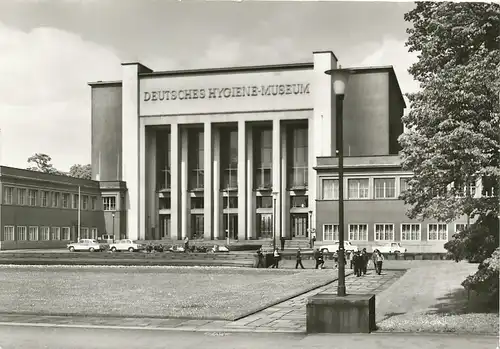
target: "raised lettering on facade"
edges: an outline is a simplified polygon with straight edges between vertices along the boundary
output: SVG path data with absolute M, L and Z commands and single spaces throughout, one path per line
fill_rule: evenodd
M 151 91 L 144 91 L 143 96 L 144 102 L 169 101 L 174 100 L 212 99 L 218 99 L 222 98 L 227 99 L 232 98 L 251 97 L 266 96 L 297 95 L 310 94 L 310 83 L 305 84 L 283 84 L 240 86 L 216 88 L 196 89 L 186 89 L 174 90 L 170 89 Z

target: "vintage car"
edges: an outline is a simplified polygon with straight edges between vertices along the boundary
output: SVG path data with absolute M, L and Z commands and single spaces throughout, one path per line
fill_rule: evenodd
M 318 249 L 324 253 L 335 252 L 337 252 L 339 248 L 339 243 L 340 242 L 336 241 L 331 244 L 324 244 L 319 246 Z M 347 252 L 356 252 L 358 251 L 358 247 L 354 245 L 352 245 L 350 241 L 344 241 L 344 250 Z
M 101 251 L 104 247 L 97 241 L 93 239 L 81 239 L 77 242 L 72 242 L 68 244 L 67 245 L 67 249 L 68 248 L 70 252 L 81 251 L 90 251 L 88 252 Z
M 123 239 L 110 244 L 109 248 L 112 252 L 121 251 L 127 251 L 131 252 L 143 250 L 145 249 L 145 246 L 132 240 L 128 239 Z
M 393 253 L 397 254 L 399 253 L 403 253 L 407 252 L 407 248 L 403 247 L 400 242 L 392 242 L 382 246 L 375 246 L 374 245 L 373 250 L 377 249 L 378 250 L 382 253 L 389 253 L 389 254 Z

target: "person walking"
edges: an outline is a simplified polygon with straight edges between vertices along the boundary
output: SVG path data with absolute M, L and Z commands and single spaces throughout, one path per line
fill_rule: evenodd
M 275 248 L 273 255 L 274 263 L 272 267 L 273 268 L 278 268 L 279 266 L 279 264 L 278 266 L 280 258 L 279 249 L 277 248 Z
M 304 269 L 305 269 L 302 263 L 302 255 L 300 247 L 297 249 L 296 258 L 296 264 L 295 269 L 298 269 L 299 264 L 301 268 Z
M 384 260 L 384 256 L 377 250 L 376 263 L 376 270 L 378 275 L 381 275 L 382 269 L 382 265 Z
M 286 240 L 284 236 L 281 236 L 280 239 L 281 250 L 283 253 L 285 246 L 285 242 Z
M 362 270 L 363 275 L 366 275 L 367 271 L 367 266 L 369 262 L 369 258 L 370 259 L 367 253 L 366 248 L 363 248 L 362 253 L 361 251 L 362 263 Z
M 259 267 L 265 268 L 264 259 L 263 261 L 264 257 L 262 250 L 262 247 L 257 250 L 257 257 L 258 259 L 257 268 L 261 268 Z
M 186 236 L 184 240 L 184 252 L 188 252 L 189 250 L 189 238 Z
M 378 249 L 375 249 L 372 254 L 371 259 L 373 263 L 374 269 L 376 271 L 377 271 L 376 262 L 376 260 Z
M 324 259 L 323 252 L 318 249 L 316 249 L 314 255 L 314 257 L 316 261 L 316 265 L 315 269 L 323 269 L 324 263 Z
M 354 272 L 356 276 L 356 277 L 360 277 L 362 273 L 363 263 L 363 258 L 360 252 L 359 251 L 354 253 Z

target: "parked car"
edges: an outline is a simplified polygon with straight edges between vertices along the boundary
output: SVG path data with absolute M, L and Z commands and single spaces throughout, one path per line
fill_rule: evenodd
M 377 249 L 382 253 L 406 253 L 407 249 L 400 244 L 402 243 L 396 242 L 392 242 L 382 246 L 377 246 L 373 247 L 373 250 Z
M 143 250 L 145 249 L 145 246 L 134 241 L 129 239 L 121 239 L 123 240 L 119 240 L 114 243 L 110 244 L 109 247 L 112 252 L 121 251 L 127 251 L 131 252 Z
M 318 247 L 323 253 L 336 252 L 338 251 L 339 247 L 339 243 L 340 242 L 336 241 L 331 244 L 328 244 L 322 245 Z M 350 241 L 344 241 L 344 250 L 348 252 L 356 252 L 358 251 L 358 247 L 354 245 L 352 245 Z
M 81 239 L 77 242 L 72 242 L 68 244 L 67 245 L 68 248 L 70 252 L 81 251 L 90 251 L 88 252 L 100 251 L 104 248 L 102 246 L 98 241 L 91 239 Z

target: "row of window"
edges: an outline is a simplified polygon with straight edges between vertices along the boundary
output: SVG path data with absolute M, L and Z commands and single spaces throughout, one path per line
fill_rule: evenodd
M 399 178 L 399 191 L 396 187 L 396 177 L 390 177 L 386 178 L 373 178 L 373 186 L 371 191 L 370 188 L 370 178 L 347 178 L 347 199 L 396 199 L 398 196 L 409 188 L 409 183 L 410 177 L 403 177 Z M 338 200 L 339 196 L 339 183 L 338 179 L 328 178 L 323 178 L 321 182 L 321 191 L 323 200 Z M 468 193 L 472 196 L 474 196 L 476 191 L 475 183 L 462 188 L 457 186 L 461 192 Z
M 448 224 L 444 223 L 429 223 L 427 226 L 427 241 L 449 241 Z M 403 223 L 400 227 L 400 239 L 403 241 L 422 241 L 422 235 L 421 224 L 417 223 Z M 395 241 L 395 224 L 387 224 L 374 224 L 374 241 Z M 354 241 L 368 241 L 368 234 L 369 224 L 349 224 L 346 239 Z M 323 224 L 323 241 L 334 241 L 339 239 L 338 224 Z M 455 226 L 455 232 L 459 232 L 465 228 L 465 224 L 457 223 Z
M 295 195 L 290 197 L 290 208 L 308 208 L 308 195 Z M 263 208 L 268 209 L 272 209 L 273 205 L 273 196 L 256 196 L 256 208 L 259 209 Z M 230 208 L 234 209 L 238 208 L 238 197 L 233 196 L 229 197 L 223 197 L 222 207 L 225 209 Z M 204 197 L 192 197 L 190 200 L 190 205 L 191 209 L 203 209 L 205 205 L 204 204 Z M 159 210 L 167 209 L 171 209 L 171 197 L 163 197 L 159 199 Z M 105 211 L 108 206 L 105 200 Z
M 2 241 L 39 241 L 62 240 L 71 240 L 71 228 L 67 227 L 29 226 L 4 226 L 3 231 L 3 237 Z M 96 239 L 98 235 L 98 229 L 94 228 L 80 227 L 80 238 L 89 238 Z
M 5 186 L 3 188 L 3 203 L 9 205 L 15 204 L 25 206 L 34 206 L 58 208 L 69 208 L 78 209 L 79 201 L 79 195 L 75 194 L 55 192 L 33 189 L 17 188 Z M 97 196 L 82 195 L 81 206 L 81 210 L 97 210 Z

